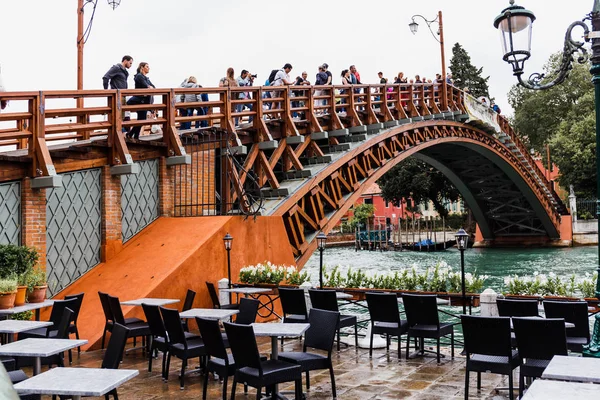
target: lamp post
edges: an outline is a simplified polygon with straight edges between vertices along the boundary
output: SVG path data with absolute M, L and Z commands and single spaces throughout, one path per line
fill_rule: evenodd
M 410 30 L 413 34 L 417 34 L 419 24 L 415 20 L 415 18 L 421 18 L 426 24 L 434 39 L 440 43 L 442 78 L 442 100 L 441 100 L 443 111 L 448 110 L 447 92 L 446 69 L 445 61 L 444 40 L 442 16 L 442 12 L 438 10 L 438 14 L 436 18 L 432 20 L 428 20 L 420 14 L 413 15 L 411 18 L 412 21 L 409 25 Z M 438 23 L 438 29 L 437 34 L 440 38 L 438 39 L 430 26 L 436 22 Z
M 462 227 L 455 235 L 458 250 L 460 251 L 461 261 L 461 284 L 462 294 L 463 314 L 466 314 L 466 298 L 465 277 L 464 254 L 468 244 L 469 236 L 465 230 Z
M 233 237 L 228 233 L 227 232 L 224 238 L 223 238 L 225 249 L 227 252 L 227 263 L 228 283 L 228 287 L 231 288 L 231 266 L 230 253 L 232 246 Z M 231 305 L 232 301 L 232 294 L 233 293 L 229 292 L 229 302 Z
M 319 277 L 320 289 L 324 288 L 323 287 L 323 254 L 325 247 L 325 245 L 327 240 L 327 236 L 321 231 L 317 236 L 316 238 L 317 244 L 318 249 L 320 253 L 320 258 Z
M 536 18 L 532 12 L 514 4 L 514 0 L 510 0 L 510 6 L 504 9 L 494 20 L 494 25 L 500 32 L 503 51 L 503 59 L 512 66 L 513 74 L 523 87 L 534 90 L 541 90 L 550 88 L 563 82 L 568 76 L 574 62 L 574 55 L 578 52 L 577 63 L 584 64 L 588 59 L 588 54 L 583 42 L 572 39 L 573 30 L 578 27 L 582 28 L 585 42 L 592 41 L 592 66 L 590 71 L 595 89 L 596 139 L 597 208 L 598 230 L 600 235 L 600 154 L 598 150 L 600 146 L 600 0 L 594 0 L 592 11 L 581 21 L 575 21 L 567 28 L 561 62 L 557 71 L 553 72 L 554 79 L 550 80 L 541 73 L 533 73 L 525 81 L 522 77 L 525 62 L 531 56 L 531 45 L 532 25 Z M 589 345 L 585 346 L 584 356 L 600 357 L 600 314 L 596 314 L 593 337 Z M 600 299 L 600 240 L 598 246 L 598 278 L 596 284 L 596 297 Z M 586 21 L 591 21 L 592 33 L 588 26 Z

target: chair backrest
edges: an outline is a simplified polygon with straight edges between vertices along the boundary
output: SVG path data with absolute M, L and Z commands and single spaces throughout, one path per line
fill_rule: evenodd
M 164 323 L 158 306 L 145 304 L 143 302 L 142 306 L 151 334 L 156 337 L 161 337 L 167 339 L 167 335 Z
M 108 295 L 108 300 L 113 317 L 113 321 L 122 325 L 126 325 L 123 313 L 121 307 L 120 302 L 118 297 Z
M 390 293 L 366 293 L 366 298 L 371 321 L 372 325 L 376 322 L 387 322 L 400 324 L 400 316 L 398 306 L 398 300 L 396 294 Z
M 71 312 L 76 307 L 77 299 L 70 299 L 68 300 L 55 300 L 53 304 L 50 316 L 49 321 L 53 323 L 53 329 L 55 329 L 61 322 L 64 311 L 67 307 L 71 309 Z
M 76 299 L 76 303 L 73 304 L 73 307 L 68 306 L 73 310 L 74 313 L 73 320 L 76 324 L 79 315 L 82 303 L 85 293 L 82 292 L 77 294 L 65 296 L 65 300 Z
M 260 302 L 259 300 L 247 298 L 241 298 L 239 304 L 239 312 L 236 316 L 235 323 L 238 324 L 243 324 L 247 325 L 251 324 L 255 322 Z
M 439 328 L 439 320 L 437 304 L 437 295 L 432 295 L 402 294 L 402 297 L 407 320 L 409 326 L 422 325 L 437 325 Z
M 339 312 L 336 294 L 335 290 L 327 289 L 309 289 L 309 294 L 311 302 L 313 308 L 330 311 Z
M 57 328 L 57 332 L 56 339 L 69 339 L 69 327 L 74 317 L 74 312 L 69 307 L 65 307 L 62 311 L 60 322 L 54 326 Z
M 170 344 L 175 344 L 182 343 L 187 349 L 187 341 L 185 337 L 185 333 L 183 328 L 181 322 L 180 316 L 178 310 L 168 308 L 160 307 L 160 311 L 164 322 L 164 325 L 169 337 Z
M 567 346 L 566 333 L 564 319 L 548 318 L 537 318 L 533 317 L 523 318 L 516 317 L 512 319 L 519 355 L 523 359 L 535 359 L 550 360 L 556 355 L 568 355 Z
M 590 336 L 589 325 L 588 306 L 587 302 L 583 301 L 572 302 L 558 301 L 545 301 L 543 302 L 546 318 L 562 318 L 567 322 L 573 323 L 575 326 L 572 328 L 566 328 L 567 336 L 576 337 L 585 337 L 589 342 Z
M 187 291 L 185 300 L 183 306 L 182 311 L 186 311 L 191 309 L 193 305 L 193 302 L 195 298 L 196 294 L 196 292 L 190 289 L 187 290 Z
M 218 320 L 201 318 L 196 317 L 196 321 L 205 346 L 206 351 L 209 356 L 224 359 L 226 364 L 228 364 L 228 356 Z
M 108 294 L 99 291 L 98 293 L 101 303 L 105 318 L 106 321 L 112 321 L 114 317 L 113 316 L 112 312 L 108 298 Z
M 477 354 L 497 356 L 505 356 L 509 357 L 512 355 L 510 318 L 506 317 L 486 317 L 465 315 L 461 315 L 461 319 L 464 337 L 465 349 L 468 357 L 471 354 Z
M 213 308 L 217 308 L 215 309 L 221 308 L 219 298 L 214 285 L 213 283 L 206 281 L 207 288 L 211 299 L 213 303 Z
M 307 347 L 309 347 L 321 350 L 327 351 L 330 357 L 334 343 L 335 337 L 339 322 L 340 313 L 336 311 L 331 311 L 314 308 L 312 308 L 309 314 L 309 322 L 310 326 L 305 335 L 304 347 L 305 351 Z
M 306 303 L 305 299 L 304 290 L 300 288 L 278 288 L 279 295 L 284 315 L 289 314 L 297 315 L 301 315 L 307 317 L 308 312 L 307 311 Z
M 101 367 L 105 369 L 118 369 L 128 337 L 128 333 L 129 329 L 123 325 L 115 323 L 113 327 L 109 341 L 104 356 Z
M 538 301 L 535 299 L 496 299 L 497 304 L 499 316 L 510 317 L 530 317 L 539 316 L 538 305 Z
M 245 325 L 223 322 L 228 339 L 230 347 L 237 369 L 245 367 L 258 368 L 260 376 L 262 376 L 262 367 L 256 339 L 252 325 Z

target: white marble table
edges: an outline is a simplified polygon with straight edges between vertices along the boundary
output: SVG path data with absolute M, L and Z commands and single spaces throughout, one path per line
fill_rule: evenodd
M 246 297 L 249 297 L 254 294 L 258 294 L 270 292 L 272 291 L 272 289 L 264 288 L 244 287 L 240 287 L 242 288 L 219 289 L 220 292 L 231 293 L 242 294 Z
M 47 300 L 37 303 L 28 303 L 24 305 L 15 307 L 8 309 L 4 309 L 0 310 L 0 316 L 8 316 L 23 312 L 30 311 L 35 311 L 35 320 L 39 320 L 40 309 L 43 308 L 52 306 L 54 304 L 54 300 Z
M 41 358 L 51 356 L 83 345 L 89 342 L 84 339 L 79 340 L 63 339 L 35 338 L 28 338 L 0 346 L 0 356 L 23 357 L 34 357 L 33 376 L 38 375 L 41 370 Z
M 600 385 L 581 383 L 558 381 L 553 381 L 541 379 L 536 379 L 525 393 L 521 400 L 551 400 L 555 399 L 560 400 L 598 400 L 600 397 Z
M 574 357 L 564 356 L 554 356 L 545 370 L 542 376 L 545 379 L 572 381 L 591 383 L 600 383 L 600 360 L 595 358 Z
M 14 385 L 15 389 L 19 395 L 35 394 L 52 395 L 71 396 L 73 400 L 78 400 L 83 396 L 102 396 L 139 374 L 139 370 L 117 369 L 81 368 L 54 368 Z
M 351 299 L 354 297 L 351 294 L 342 292 L 336 292 L 336 299 L 340 300 L 344 300 Z
M 178 303 L 181 300 L 177 299 L 172 299 L 150 298 L 142 298 L 138 299 L 130 300 L 121 302 L 122 305 L 136 306 L 140 306 L 144 304 L 155 306 L 161 306 Z
M 439 305 L 449 305 L 450 303 L 450 301 L 446 299 L 436 298 L 436 304 Z M 403 304 L 403 300 L 402 297 L 398 297 L 398 302 L 402 304 Z
M 239 313 L 239 310 L 229 309 L 200 308 L 194 308 L 180 313 L 180 317 L 183 318 L 189 319 L 198 317 L 203 318 L 221 320 L 226 319 L 234 315 Z
M 301 337 L 307 329 L 311 326 L 307 323 L 254 323 L 250 325 L 253 327 L 255 336 L 260 337 L 270 337 L 272 348 L 271 359 L 278 360 L 278 346 L 277 339 L 280 337 Z M 280 398 L 277 385 L 275 385 L 274 392 L 275 392 L 273 397 Z
M 0 333 L 8 334 L 8 343 L 12 342 L 13 336 L 14 334 L 40 328 L 52 326 L 54 324 L 49 321 L 39 321 L 17 320 L 0 320 Z

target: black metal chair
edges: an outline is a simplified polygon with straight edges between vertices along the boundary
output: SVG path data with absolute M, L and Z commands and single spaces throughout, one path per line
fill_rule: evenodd
M 192 309 L 194 298 L 195 300 L 196 292 L 188 288 L 182 309 L 182 312 L 185 311 Z M 188 319 L 183 319 L 182 321 L 182 325 L 184 329 L 184 331 L 189 332 Z
M 272 392 L 274 385 L 281 383 L 295 381 L 295 400 L 302 400 L 302 383 L 301 366 L 284 361 L 272 359 L 267 361 L 261 360 L 252 325 L 247 325 L 235 324 L 224 322 L 225 329 L 228 337 L 236 367 L 232 388 L 231 399 L 235 398 L 236 387 L 238 382 L 242 382 L 257 389 L 257 399 L 261 398 L 261 391 L 263 387 Z
M 279 360 L 297 364 L 301 366 L 302 372 L 306 372 L 306 384 L 307 390 L 310 389 L 310 371 L 317 370 L 328 369 L 331 377 L 332 393 L 334 399 L 337 399 L 334 371 L 331 356 L 339 321 L 339 312 L 325 310 L 314 308 L 310 310 L 309 319 L 310 326 L 306 333 L 302 352 L 283 352 L 279 354 Z M 307 352 L 307 348 L 313 348 L 327 352 L 327 355 Z
M 163 353 L 161 369 L 161 373 L 163 380 L 166 379 L 165 373 L 166 369 L 166 361 L 169 348 L 168 336 L 160 312 L 159 307 L 154 305 L 142 304 L 142 306 L 151 334 L 149 337 L 150 343 L 149 342 L 148 363 L 148 372 L 152 372 L 152 367 L 153 353 L 158 350 Z
M 450 334 L 451 346 L 451 355 L 454 359 L 454 323 L 440 323 L 439 318 L 437 304 L 437 296 L 433 295 L 423 295 L 403 294 L 402 297 L 408 325 L 406 348 L 406 355 L 408 360 L 409 356 L 410 337 L 420 338 L 420 346 L 421 354 L 425 353 L 424 338 L 436 339 L 437 345 L 437 362 L 440 363 L 441 354 L 440 353 L 440 339 Z
M 372 357 L 373 341 L 374 334 L 386 334 L 386 348 L 389 352 L 390 336 L 398 336 L 398 358 L 401 359 L 401 335 L 408 333 L 408 325 L 407 321 L 401 319 L 398 307 L 398 300 L 396 295 L 391 293 L 366 293 L 366 297 L 371 323 L 371 330 L 369 356 Z
M 525 377 L 537 378 L 541 376 L 551 360 L 556 355 L 568 355 L 567 340 L 564 319 L 534 318 L 519 318 L 517 317 L 512 320 L 516 337 L 519 356 L 521 360 L 519 383 L 519 396 L 522 397 L 525 386 Z
M 49 322 L 53 322 L 51 326 L 29 330 L 18 334 L 18 341 L 27 338 L 53 338 L 57 337 L 57 333 L 58 327 L 62 319 L 65 309 L 68 308 L 73 312 L 73 310 L 76 306 L 78 302 L 77 299 L 71 299 L 67 300 L 55 300 L 51 312 L 49 319 Z
M 327 289 L 309 289 L 309 294 L 313 308 L 331 311 L 339 313 L 338 303 L 335 290 Z M 357 317 L 354 315 L 347 315 L 339 314 L 339 323 L 337 333 L 337 350 L 340 351 L 340 330 L 345 327 L 354 326 L 355 338 L 355 346 L 358 350 L 358 333 Z
M 143 351 L 147 350 L 146 345 L 146 338 L 151 335 L 149 325 L 144 321 L 133 323 L 127 323 L 122 312 L 121 305 L 118 297 L 108 295 L 108 299 L 113 317 L 113 322 L 128 327 L 128 337 L 134 338 L 133 346 L 134 346 L 132 350 L 136 348 L 136 337 L 142 337 L 142 347 Z
M 255 299 L 245 298 L 241 298 L 239 304 L 239 312 L 236 316 L 235 323 L 240 324 L 248 325 L 254 323 L 256 320 L 258 309 L 260 305 L 260 301 Z
M 109 294 L 105 293 L 99 291 L 98 293 L 105 318 L 105 325 L 102 338 L 101 344 L 101 348 L 104 349 L 105 342 L 106 332 L 111 332 L 114 324 L 114 317 L 110 305 L 110 303 L 108 298 Z M 125 326 L 137 323 L 144 322 L 138 318 L 125 318 Z
M 82 292 L 77 294 L 65 296 L 65 300 L 75 299 L 76 301 L 71 308 L 74 312 L 73 319 L 69 327 L 69 334 L 75 334 L 76 338 L 79 339 L 79 334 L 77 326 L 77 322 L 80 311 L 85 293 Z M 71 363 L 71 353 L 69 350 L 69 359 Z M 78 353 L 81 353 L 81 348 L 78 346 Z
M 235 364 L 232 356 L 227 353 L 226 346 L 220 328 L 219 321 L 200 318 L 196 318 L 197 325 L 204 342 L 206 354 L 208 358 L 206 365 L 207 370 L 204 377 L 203 396 L 203 400 L 206 400 L 209 377 L 209 372 L 213 372 L 223 379 L 223 386 L 222 390 L 223 400 L 227 400 L 227 387 L 228 377 L 235 375 Z
M 481 372 L 488 372 L 497 374 L 508 375 L 509 383 L 509 399 L 514 400 L 514 388 L 512 371 L 521 365 L 518 351 L 512 349 L 511 336 L 510 317 L 486 317 L 461 315 L 466 355 L 467 359 L 465 371 L 465 400 L 468 399 L 470 371 L 477 372 L 477 389 L 481 390 Z
M 278 290 L 283 312 L 283 323 L 308 323 L 308 315 L 305 298 L 304 290 L 300 288 L 279 288 Z
M 210 297 L 213 303 L 213 308 L 218 309 L 238 309 L 239 305 L 237 304 L 231 304 L 221 305 L 219 299 L 217 292 L 213 283 L 206 281 L 207 288 L 209 292 Z
M 573 323 L 575 326 L 572 328 L 566 328 L 566 337 L 568 349 L 575 352 L 582 352 L 583 346 L 589 343 L 590 339 L 588 308 L 587 302 L 583 301 L 572 302 L 556 301 L 543 301 L 546 318 L 562 318 L 567 322 Z
M 506 317 L 539 317 L 538 300 L 534 299 L 497 299 L 496 301 L 498 308 L 498 312 L 499 316 Z
M 175 356 L 181 359 L 182 363 L 180 375 L 180 389 L 184 390 L 184 380 L 188 359 L 198 357 L 200 361 L 200 365 L 205 365 L 202 358 L 206 355 L 205 346 L 203 340 L 199 338 L 187 339 L 184 331 L 181 325 L 179 313 L 176 309 L 171 309 L 160 307 L 160 310 L 169 339 L 169 349 L 167 357 L 165 379 L 167 381 L 169 372 L 171 356 Z

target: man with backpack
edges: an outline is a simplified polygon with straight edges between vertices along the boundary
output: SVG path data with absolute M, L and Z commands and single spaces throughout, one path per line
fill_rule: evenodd
M 281 70 L 277 71 L 275 75 L 271 81 L 271 77 L 269 77 L 270 85 L 273 86 L 294 85 L 294 81 L 289 74 L 292 70 L 292 66 L 290 63 L 286 63 Z M 274 91 L 270 94 L 273 98 L 277 98 L 281 96 L 281 91 Z M 280 103 L 274 104 L 275 108 L 280 108 Z

